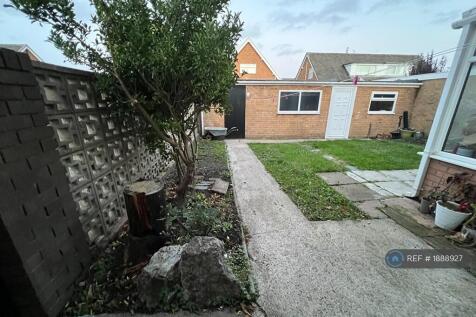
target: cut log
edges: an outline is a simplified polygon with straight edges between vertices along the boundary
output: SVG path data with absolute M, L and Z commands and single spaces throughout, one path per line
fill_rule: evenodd
M 165 211 L 165 192 L 164 185 L 154 181 L 142 181 L 131 184 L 125 188 L 124 193 L 126 207 L 129 224 L 129 233 L 136 237 L 142 237 L 151 234 L 159 235 L 165 228 L 165 220 L 166 216 Z

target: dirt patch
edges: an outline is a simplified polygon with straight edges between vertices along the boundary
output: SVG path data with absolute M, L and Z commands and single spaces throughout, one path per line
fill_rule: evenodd
M 86 274 L 84 279 L 75 286 L 74 293 L 70 301 L 66 306 L 63 312 L 63 316 L 75 316 L 87 314 L 114 313 L 121 312 L 142 313 L 169 312 L 184 309 L 196 311 L 195 307 L 184 301 L 180 288 L 169 290 L 163 294 L 163 304 L 160 308 L 153 311 L 146 310 L 137 293 L 136 280 L 146 262 L 134 266 L 126 262 L 126 255 L 128 236 L 125 226 L 117 239 L 111 242 L 103 252 L 96 251 L 95 260 Z M 167 208 L 168 213 L 166 230 L 169 238 L 168 244 L 185 244 L 194 236 L 201 235 L 215 236 L 225 243 L 226 261 L 242 285 L 243 294 L 241 303 L 231 303 L 233 308 L 239 311 L 241 307 L 248 307 L 257 298 L 253 286 L 250 282 L 250 269 L 247 257 L 242 247 L 241 224 L 234 201 L 232 183 L 226 195 L 221 195 L 208 192 L 188 191 L 185 204 L 178 206 L 170 199 Z M 196 175 L 205 179 L 220 178 L 231 183 L 230 173 L 228 169 L 226 150 L 224 142 L 203 140 L 199 144 L 199 148 Z M 173 197 L 173 179 L 169 175 L 166 182 L 171 197 Z

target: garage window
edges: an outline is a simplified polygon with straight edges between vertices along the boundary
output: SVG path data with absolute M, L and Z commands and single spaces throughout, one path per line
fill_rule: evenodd
M 371 99 L 368 114 L 394 114 L 398 93 L 396 92 L 372 92 L 372 96 Z
M 322 91 L 279 91 L 278 114 L 318 114 L 319 112 L 320 100 Z
M 240 64 L 240 74 L 244 75 L 245 74 L 256 74 L 257 70 L 257 68 L 256 64 Z

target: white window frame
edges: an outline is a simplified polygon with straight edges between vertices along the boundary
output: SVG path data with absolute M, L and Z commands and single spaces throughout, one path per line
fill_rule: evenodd
M 426 176 L 427 170 L 431 159 L 442 161 L 458 166 L 464 167 L 472 170 L 476 170 L 476 163 L 474 158 L 470 158 L 442 151 L 445 140 L 447 135 L 460 98 L 465 81 L 472 63 L 476 63 L 475 47 L 476 41 L 476 15 L 476 9 L 472 9 L 463 13 L 462 19 L 452 24 L 453 29 L 462 29 L 460 37 L 450 70 L 444 86 L 425 148 L 422 153 L 422 158 L 414 184 L 415 193 L 418 193 Z
M 240 75 L 243 74 L 243 71 L 246 71 L 247 74 L 249 74 L 253 75 L 257 73 L 257 65 L 255 64 L 240 64 Z M 247 71 L 251 68 L 252 70 L 254 67 L 254 72 L 250 71 Z
M 278 95 L 278 102 L 277 113 L 280 114 L 289 114 L 293 115 L 297 114 L 302 115 L 313 115 L 320 114 L 322 95 L 322 90 L 279 90 Z M 298 106 L 298 110 L 296 111 L 281 111 L 280 109 L 281 93 L 284 92 L 294 92 L 299 93 Z M 300 111 L 301 103 L 301 97 L 303 92 L 306 92 L 319 93 L 319 97 L 318 110 L 316 111 Z
M 390 91 L 372 91 L 372 93 L 369 104 L 368 109 L 368 114 L 375 115 L 386 115 L 390 114 L 391 115 L 395 114 L 395 110 L 398 99 L 398 92 Z M 372 101 L 393 101 L 392 111 L 371 111 L 370 109 Z M 377 94 L 393 94 L 396 96 L 393 98 L 375 98 L 376 93 Z

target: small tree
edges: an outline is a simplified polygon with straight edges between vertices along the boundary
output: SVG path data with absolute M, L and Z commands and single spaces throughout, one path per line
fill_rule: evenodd
M 429 73 L 433 73 L 440 72 L 444 71 L 447 61 L 445 56 L 442 56 L 440 60 L 434 57 L 433 51 L 424 56 L 424 54 L 420 54 L 417 60 L 413 62 L 413 63 L 410 67 L 409 75 L 415 75 Z
M 49 40 L 71 61 L 89 66 L 98 76 L 98 85 L 118 108 L 125 107 L 141 114 L 150 127 L 143 132 L 149 146 L 170 153 L 175 161 L 179 178 L 176 194 L 183 196 L 194 176 L 196 155 L 196 138 L 195 133 L 201 112 L 210 110 L 213 105 L 217 112 L 223 112 L 228 102 L 229 90 L 237 80 L 235 69 L 236 51 L 235 46 L 243 26 L 238 15 L 228 10 L 229 0 L 89 0 L 96 10 L 89 24 L 79 20 L 75 14 L 73 0 L 11 0 L 12 6 L 28 15 L 33 22 L 50 24 L 52 28 Z

